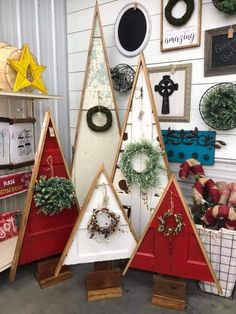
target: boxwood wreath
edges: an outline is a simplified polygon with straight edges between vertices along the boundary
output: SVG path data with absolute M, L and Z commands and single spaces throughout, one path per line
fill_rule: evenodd
M 90 239 L 91 239 L 99 235 L 103 235 L 105 239 L 107 239 L 112 235 L 117 232 L 122 230 L 119 227 L 120 220 L 120 216 L 116 214 L 112 211 L 105 207 L 101 208 L 99 208 L 93 209 L 93 213 L 88 223 L 87 230 L 88 230 Z M 105 225 L 101 225 L 99 221 L 99 216 L 103 216 L 102 215 L 106 218 L 108 222 Z
M 215 85 L 207 90 L 203 95 L 200 101 L 199 109 L 201 116 L 205 123 L 214 129 L 221 130 L 228 130 L 236 127 L 236 85 L 229 83 L 222 83 Z
M 232 14 L 236 13 L 236 0 L 214 0 L 212 1 L 214 5 L 218 10 L 228 14 Z
M 194 0 L 169 0 L 165 8 L 165 15 L 166 19 L 171 25 L 176 26 L 178 27 L 186 24 L 190 19 L 194 10 Z M 186 11 L 182 17 L 178 18 L 176 18 L 172 15 L 172 11 L 174 7 L 179 1 L 184 1 L 186 4 Z
M 128 144 L 122 154 L 120 162 L 120 168 L 127 180 L 129 184 L 135 183 L 139 185 L 140 189 L 145 193 L 149 188 L 157 186 L 160 184 L 160 175 L 164 168 L 161 163 L 160 156 L 164 153 L 159 150 L 159 148 L 155 146 L 150 142 L 146 140 L 141 140 L 140 142 L 136 142 Z M 142 172 L 138 172 L 134 170 L 132 161 L 135 156 L 144 154 L 149 158 L 145 162 L 145 168 Z
M 112 115 L 111 111 L 107 108 L 103 106 L 98 105 L 91 108 L 87 111 L 86 120 L 87 118 L 87 124 L 90 129 L 96 132 L 103 132 L 107 130 L 111 127 L 112 123 Z M 101 126 L 94 124 L 93 119 L 93 115 L 98 113 L 101 113 L 105 115 L 106 117 L 106 122 L 105 124 Z
M 50 216 L 61 213 L 63 209 L 69 209 L 75 202 L 75 193 L 73 185 L 70 179 L 59 177 L 52 177 L 48 179 L 44 176 L 40 176 L 39 180 L 36 183 L 34 190 L 35 193 L 33 198 L 34 198 L 35 205 L 38 209 L 38 213 L 42 213 L 45 215 Z

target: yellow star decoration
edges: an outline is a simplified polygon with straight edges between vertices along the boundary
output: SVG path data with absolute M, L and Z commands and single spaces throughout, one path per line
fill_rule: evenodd
M 16 92 L 26 87 L 31 86 L 37 89 L 42 92 L 42 93 L 47 94 L 47 89 L 41 77 L 42 72 L 46 69 L 46 67 L 42 65 L 37 64 L 33 57 L 31 52 L 27 44 L 24 44 L 22 49 L 22 53 L 20 59 L 21 60 L 9 59 L 8 58 L 8 62 L 17 73 L 16 79 L 14 84 L 13 91 Z

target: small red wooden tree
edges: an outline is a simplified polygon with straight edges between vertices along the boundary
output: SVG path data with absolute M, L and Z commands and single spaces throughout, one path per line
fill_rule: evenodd
M 183 196 L 177 182 L 173 175 L 154 213 L 124 271 L 123 274 L 126 273 L 129 267 L 164 274 L 193 279 L 215 282 L 219 290 L 221 291 L 219 283 L 213 270 L 200 238 L 191 217 Z
M 15 253 L 10 274 L 10 280 L 13 281 L 16 273 L 17 265 L 25 264 L 36 260 L 55 255 L 62 252 L 78 215 L 78 204 L 76 203 L 69 209 L 64 209 L 58 214 L 50 216 L 38 213 L 38 209 L 35 205 L 33 197 L 34 195 L 34 188 L 36 181 L 41 176 L 45 176 L 48 178 L 56 176 L 60 177 L 69 178 L 69 172 L 62 151 L 57 133 L 53 122 L 50 113 L 46 112 L 44 120 L 40 139 L 33 169 L 29 188 L 22 216 L 21 224 Z

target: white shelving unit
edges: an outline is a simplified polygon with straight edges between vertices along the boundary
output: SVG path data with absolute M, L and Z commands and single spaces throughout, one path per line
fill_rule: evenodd
M 33 106 L 36 101 L 45 100 L 50 100 L 59 99 L 63 98 L 59 95 L 38 94 L 22 92 L 13 92 L 0 90 L 0 101 L 1 103 L 1 99 L 5 99 L 14 100 L 11 105 L 14 106 L 14 102 L 18 100 L 23 101 L 25 100 L 30 105 L 32 105 L 31 110 L 32 116 L 33 114 Z M 14 253 L 17 240 L 18 237 L 14 237 L 7 240 L 0 242 L 0 272 L 1 272 L 10 267 L 14 256 Z M 0 110 L 0 114 L 1 116 L 1 112 Z

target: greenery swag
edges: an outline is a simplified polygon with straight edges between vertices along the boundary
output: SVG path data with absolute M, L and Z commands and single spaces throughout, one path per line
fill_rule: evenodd
M 39 208 L 38 213 L 43 213 L 43 214 L 52 216 L 52 215 L 60 213 L 64 209 L 71 208 L 71 206 L 75 201 L 75 193 L 73 185 L 70 179 L 59 177 L 52 177 L 48 179 L 45 176 L 41 176 L 37 182 L 34 191 L 35 191 L 34 198 L 35 205 Z
M 232 14 L 236 13 L 236 0 L 214 0 L 212 1 L 215 7 L 219 10 L 223 12 L 228 14 Z
M 99 208 L 93 209 L 93 213 L 88 223 L 88 227 L 89 237 L 93 238 L 97 235 L 103 235 L 105 239 L 108 239 L 111 235 L 120 230 L 119 228 L 120 216 L 116 214 L 112 211 L 105 207 L 101 208 Z M 101 225 L 99 221 L 99 216 L 103 216 L 107 221 L 105 225 Z
M 89 109 L 86 116 L 88 127 L 92 130 L 96 132 L 103 132 L 107 130 L 111 127 L 112 123 L 112 115 L 111 111 L 107 108 L 99 105 L 100 106 L 95 106 Z M 104 125 L 100 126 L 94 124 L 93 119 L 93 115 L 100 112 L 106 116 L 106 122 Z
M 181 214 L 174 214 L 169 208 L 169 210 L 165 212 L 163 216 L 158 217 L 158 219 L 160 222 L 157 231 L 161 233 L 163 232 L 164 234 L 164 236 L 173 236 L 179 234 L 182 230 L 184 225 L 186 225 L 183 222 L 183 218 Z M 168 219 L 171 217 L 173 217 L 175 221 L 176 225 L 174 226 L 172 226 L 168 225 Z
M 160 173 L 164 168 L 161 163 L 160 158 L 162 153 L 159 148 L 155 146 L 150 142 L 146 140 L 141 140 L 140 142 L 136 142 L 128 144 L 125 149 L 121 157 L 120 167 L 127 180 L 129 184 L 134 183 L 138 184 L 142 191 L 146 192 L 145 191 L 152 187 L 156 186 L 160 184 L 159 179 Z M 142 172 L 138 172 L 134 170 L 132 162 L 134 157 L 141 155 L 144 154 L 149 158 L 145 161 L 146 167 Z
M 181 26 L 187 23 L 191 17 L 194 10 L 194 0 L 183 0 L 186 4 L 187 8 L 185 13 L 182 17 L 178 18 L 173 17 L 172 12 L 172 10 L 174 7 L 180 0 L 169 0 L 165 8 L 165 15 L 166 19 L 170 24 L 179 27 L 177 26 Z
M 200 113 L 202 117 L 206 124 L 215 129 L 220 130 L 227 130 L 236 127 L 236 85 L 229 83 L 222 83 L 215 85 L 207 90 L 203 95 L 201 99 L 199 109 L 200 109 Z

